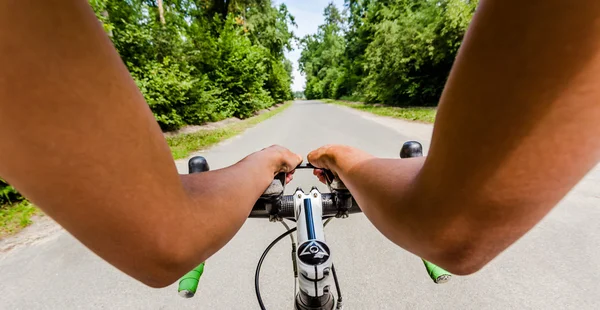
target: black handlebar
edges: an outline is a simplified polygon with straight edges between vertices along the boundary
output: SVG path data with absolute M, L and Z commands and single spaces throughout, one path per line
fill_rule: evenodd
M 275 200 L 271 199 L 261 198 L 256 202 L 248 218 L 269 218 L 276 216 L 283 218 L 295 218 L 294 211 L 294 195 L 285 195 Z M 321 194 L 322 199 L 323 217 L 331 217 L 340 215 L 340 212 L 344 212 L 346 210 L 341 210 L 336 202 L 337 194 L 327 193 Z M 352 199 L 352 205 L 347 210 L 347 214 L 362 212 L 354 199 Z M 278 204 L 278 208 L 274 208 L 276 204 Z
M 282 195 L 285 181 L 285 173 L 280 173 L 274 178 L 279 181 L 279 187 L 275 187 L 275 192 L 279 191 L 279 194 L 267 193 L 263 194 L 255 204 L 248 218 L 267 218 L 271 219 L 278 218 L 295 218 L 294 211 L 294 197 L 291 195 Z M 352 213 L 359 213 L 361 210 L 344 185 L 343 189 L 332 189 L 332 193 L 325 193 L 321 194 L 322 199 L 323 217 L 344 217 Z M 210 170 L 207 160 L 201 156 L 197 156 L 190 159 L 188 163 L 189 173 L 202 173 Z M 323 170 L 328 181 L 330 183 L 337 178 L 328 170 Z M 309 163 L 299 166 L 294 169 L 316 169 Z
M 262 196 L 255 204 L 248 218 L 295 218 L 294 211 L 294 195 L 281 196 Z M 344 185 L 342 190 L 332 190 L 332 193 L 327 193 L 321 194 L 322 198 L 323 217 L 332 217 L 330 216 L 342 217 L 352 213 L 357 213 L 362 212 L 356 202 Z M 406 158 L 419 157 L 423 156 L 423 149 L 420 143 L 416 141 L 407 141 L 402 147 L 400 153 L 400 158 Z M 329 170 L 323 170 L 330 186 L 335 177 Z M 316 169 L 309 163 L 303 165 L 299 165 L 296 169 Z M 282 174 L 275 177 L 281 179 L 281 184 L 285 183 L 285 175 Z
M 188 162 L 188 172 L 189 174 L 196 173 L 206 172 L 210 170 L 210 168 L 207 161 L 204 157 L 200 156 L 198 156 L 191 158 Z

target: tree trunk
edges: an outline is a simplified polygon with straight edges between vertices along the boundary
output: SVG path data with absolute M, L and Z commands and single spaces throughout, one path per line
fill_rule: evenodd
M 109 19 L 109 15 L 108 11 L 104 10 L 102 13 L 102 15 L 106 18 L 107 22 Z M 113 33 L 112 29 L 108 31 L 108 36 L 112 38 L 113 37 Z
M 166 22 L 164 16 L 163 0 L 158 0 L 158 6 L 160 21 L 163 26 Z

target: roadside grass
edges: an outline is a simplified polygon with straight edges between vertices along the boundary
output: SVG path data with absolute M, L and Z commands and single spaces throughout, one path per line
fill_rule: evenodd
M 179 159 L 187 157 L 191 153 L 211 146 L 231 137 L 235 136 L 243 132 L 247 129 L 283 111 L 291 106 L 291 102 L 287 102 L 282 105 L 272 110 L 233 124 L 227 125 L 221 128 L 202 130 L 193 133 L 183 134 L 167 138 L 167 142 L 171 150 L 174 159 Z
M 22 201 L 18 203 L 10 204 L 0 206 L 0 239 L 18 232 L 32 223 L 31 218 L 34 215 L 41 213 L 42 212 L 28 201 Z
M 427 123 L 434 123 L 436 114 L 436 108 L 432 107 L 394 107 L 378 105 L 366 104 L 358 102 L 350 102 L 328 99 L 323 99 L 322 101 L 329 103 L 345 106 L 364 111 L 377 115 L 390 117 Z

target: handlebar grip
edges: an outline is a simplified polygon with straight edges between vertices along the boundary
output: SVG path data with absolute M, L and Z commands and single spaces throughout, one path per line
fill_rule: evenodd
M 194 296 L 198 288 L 199 280 L 203 273 L 205 264 L 204 262 L 189 272 L 180 279 L 178 289 L 179 295 L 185 298 L 190 298 Z
M 409 141 L 404 143 L 401 149 L 400 153 L 400 157 L 403 158 L 408 158 L 419 157 L 423 156 L 423 148 L 421 144 L 419 142 L 415 141 Z
M 432 280 L 437 284 L 440 284 L 448 282 L 451 278 L 452 276 L 453 275 L 448 272 L 440 267 L 423 259 L 422 259 L 429 275 Z
M 194 269 L 183 276 L 180 280 L 178 289 L 179 295 L 185 298 L 190 298 L 194 296 L 197 290 L 200 278 L 202 275 L 204 270 L 205 262 L 203 262 Z M 188 162 L 188 170 L 189 174 L 206 172 L 210 170 L 207 160 L 201 156 L 196 156 L 191 158 Z
M 200 156 L 195 156 L 188 161 L 188 170 L 189 174 L 195 173 L 206 172 L 210 170 L 210 168 L 207 161 L 204 157 Z

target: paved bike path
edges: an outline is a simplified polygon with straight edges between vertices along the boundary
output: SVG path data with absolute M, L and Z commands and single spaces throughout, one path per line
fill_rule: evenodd
M 477 274 L 467 277 L 455 277 L 449 284 L 435 285 L 429 280 L 420 259 L 394 245 L 386 239 L 361 215 L 334 221 L 325 229 L 341 284 L 346 309 L 600 309 L 600 288 L 596 285 L 600 261 L 600 171 L 596 168 L 549 216 L 526 236 Z M 253 283 L 256 262 L 267 245 L 283 231 L 283 226 L 264 220 L 253 219 L 248 221 L 226 247 L 209 259 L 197 297 L 187 300 L 178 297 L 175 285 L 164 289 L 151 289 L 127 277 L 97 257 L 63 231 L 35 244 L 0 255 L 0 309 L 257 309 Z M 325 143 L 344 143 L 365 149 L 378 156 L 397 157 L 401 144 L 408 139 L 426 140 L 423 127 L 405 126 L 403 122 L 371 116 L 346 108 L 314 102 L 296 102 L 290 109 L 203 153 L 213 169 L 232 164 L 247 154 L 276 143 L 303 154 Z M 289 244 L 286 239 L 272 250 L 263 266 L 262 295 L 268 309 L 291 309 L 293 286 Z M 299 172 L 288 190 L 300 185 L 308 189 L 317 182 L 310 172 Z M 177 161 L 180 172 L 186 173 L 185 161 Z

